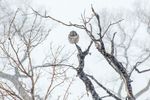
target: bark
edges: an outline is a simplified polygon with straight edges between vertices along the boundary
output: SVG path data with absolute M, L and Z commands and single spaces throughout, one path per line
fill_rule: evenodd
M 91 43 L 87 50 L 83 52 L 82 51 L 80 47 L 76 44 L 76 46 L 78 50 L 78 55 L 77 56 L 79 61 L 79 65 L 77 70 L 77 74 L 81 80 L 82 80 L 86 87 L 87 91 L 89 91 L 91 93 L 93 100 L 102 100 L 99 96 L 94 87 L 94 86 L 91 81 L 88 77 L 83 70 L 84 66 L 84 61 L 85 57 L 88 53 L 91 45 L 93 43 Z

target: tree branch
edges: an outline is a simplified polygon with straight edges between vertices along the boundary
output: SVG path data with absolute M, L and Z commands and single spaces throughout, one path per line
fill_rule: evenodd
M 30 96 L 29 96 L 24 88 L 23 88 L 21 83 L 19 82 L 18 77 L 11 75 L 1 72 L 0 73 L 0 77 L 8 80 L 13 83 L 13 84 L 17 90 L 18 92 L 24 100 L 32 100 Z
M 121 100 L 121 99 L 111 92 L 105 87 L 94 78 L 93 76 L 86 74 L 86 75 L 96 82 L 99 86 L 105 90 L 109 95 L 110 96 L 111 96 L 117 100 Z
M 150 79 L 149 81 L 145 87 L 146 88 L 144 88 L 136 94 L 135 93 L 135 98 L 137 98 L 147 91 L 149 90 L 150 86 Z

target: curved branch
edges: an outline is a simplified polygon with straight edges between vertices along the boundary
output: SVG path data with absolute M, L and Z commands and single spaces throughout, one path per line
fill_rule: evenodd
M 150 86 L 150 79 L 149 81 L 145 87 L 146 88 L 144 88 L 136 94 L 135 93 L 135 98 L 137 98 L 147 91 L 149 90 Z

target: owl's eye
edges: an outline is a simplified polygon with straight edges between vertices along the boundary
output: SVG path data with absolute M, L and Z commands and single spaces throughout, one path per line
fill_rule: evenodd
M 73 34 L 69 34 L 72 36 L 74 36 L 74 33 L 71 33 Z
M 75 32 L 72 34 L 75 36 L 78 34 Z
M 71 31 L 70 34 L 72 36 L 76 36 L 78 34 L 74 31 Z

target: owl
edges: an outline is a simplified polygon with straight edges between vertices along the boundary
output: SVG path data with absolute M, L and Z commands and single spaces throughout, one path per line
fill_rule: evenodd
M 75 44 L 78 43 L 79 39 L 79 35 L 74 31 L 71 31 L 68 36 L 68 39 L 71 44 Z

